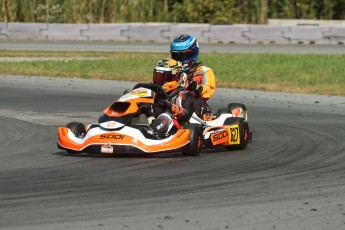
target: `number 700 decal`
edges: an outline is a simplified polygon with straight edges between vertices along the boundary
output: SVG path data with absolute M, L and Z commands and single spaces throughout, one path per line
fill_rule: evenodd
M 236 125 L 232 125 L 228 127 L 230 135 L 229 140 L 229 144 L 240 144 L 240 131 L 239 126 L 237 123 Z

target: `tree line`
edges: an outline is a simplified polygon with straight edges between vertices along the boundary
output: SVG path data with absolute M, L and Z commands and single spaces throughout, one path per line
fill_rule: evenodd
M 0 0 L 0 22 L 29 22 L 52 23 L 117 23 L 150 22 L 187 23 L 233 24 L 265 24 L 268 18 L 277 19 L 312 19 L 335 20 L 345 20 L 345 0 Z

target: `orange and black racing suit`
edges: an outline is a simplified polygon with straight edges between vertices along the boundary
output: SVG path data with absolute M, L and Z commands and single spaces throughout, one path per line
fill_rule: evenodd
M 201 63 L 196 63 L 193 65 L 185 72 L 188 76 L 188 80 L 191 81 L 196 81 L 199 86 L 202 86 L 196 91 L 195 92 L 196 96 L 195 105 L 195 112 L 201 119 L 207 108 L 207 104 L 206 101 L 211 98 L 211 97 L 215 91 L 216 87 L 216 82 L 214 73 L 212 69 L 206 66 Z
M 174 117 L 171 113 L 165 111 L 169 111 L 170 106 L 165 104 L 159 105 L 154 106 L 153 111 L 155 119 L 151 126 L 154 132 L 159 133 L 169 133 L 176 130 L 180 129 L 183 124 L 188 122 L 192 115 L 195 109 L 194 107 L 195 99 L 194 95 L 191 91 L 184 89 L 178 88 L 169 94 L 171 97 L 171 101 L 170 103 L 174 104 L 178 107 L 178 111 Z

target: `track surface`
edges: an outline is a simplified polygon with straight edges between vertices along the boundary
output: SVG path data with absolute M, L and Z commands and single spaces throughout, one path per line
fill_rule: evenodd
M 202 153 L 199 157 L 185 157 L 180 154 L 169 155 L 116 157 L 94 155 L 71 156 L 57 149 L 55 142 L 57 127 L 71 121 L 95 122 L 101 110 L 122 93 L 124 89 L 133 87 L 134 83 L 123 82 L 11 76 L 0 76 L 0 217 L 0 229 L 184 229 L 345 229 L 345 98 L 238 90 L 218 89 L 210 104 L 215 109 L 230 102 L 241 102 L 247 105 L 249 112 L 249 123 L 254 135 L 253 142 L 245 151 L 210 151 Z

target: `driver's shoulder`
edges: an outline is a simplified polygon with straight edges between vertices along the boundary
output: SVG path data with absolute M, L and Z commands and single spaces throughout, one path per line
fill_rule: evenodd
M 209 67 L 204 65 L 200 65 L 196 68 L 196 72 L 204 72 L 211 71 L 213 70 Z

